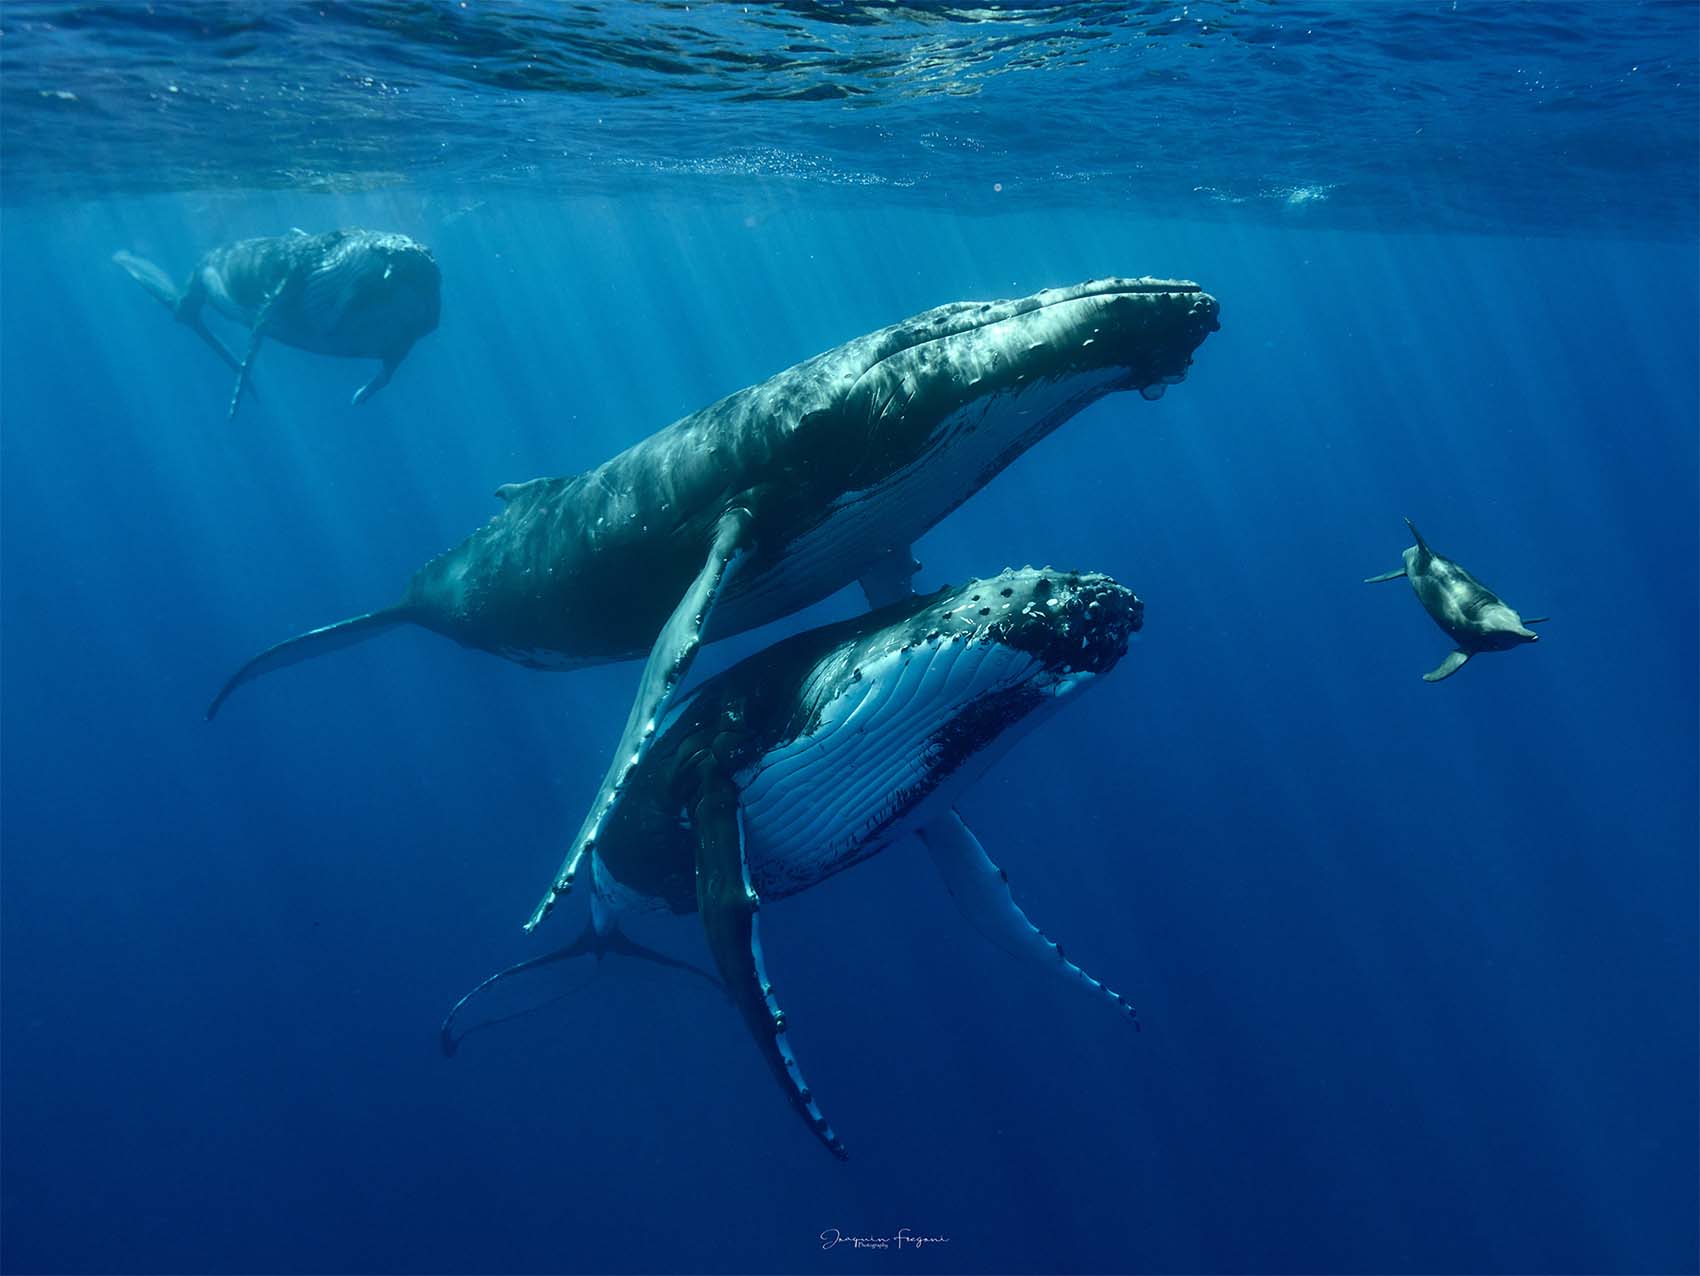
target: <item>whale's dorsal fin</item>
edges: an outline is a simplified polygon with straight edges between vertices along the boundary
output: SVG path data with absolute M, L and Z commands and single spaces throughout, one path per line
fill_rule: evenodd
M 1013 899 L 1006 875 L 986 854 L 979 841 L 954 810 L 920 828 L 919 837 L 926 846 L 957 908 L 970 925 L 990 942 L 1011 955 L 1056 972 L 1127 1014 L 1138 1028 L 1137 1012 L 1127 1000 L 1065 958 L 1063 950 L 1034 926 Z
M 690 818 L 697 837 L 696 886 L 698 910 L 709 946 L 721 976 L 771 1070 L 815 1135 L 840 1159 L 847 1159 L 846 1151 L 813 1098 L 787 1041 L 785 1017 L 779 1006 L 765 968 L 757 917 L 760 901 L 749 877 L 739 795 L 733 782 L 715 763 L 706 763 Z
M 1424 680 L 1430 682 L 1437 682 L 1448 678 L 1466 663 L 1470 657 L 1468 653 L 1460 649 L 1452 651 L 1434 670 L 1422 676 Z
M 722 513 L 702 567 L 658 635 L 642 673 L 639 688 L 609 768 L 594 799 L 590 811 L 567 852 L 556 878 L 524 926 L 529 931 L 538 925 L 561 897 L 568 893 L 586 852 L 593 849 L 602 829 L 620 799 L 626 782 L 654 741 L 662 714 L 693 661 L 711 610 L 725 582 L 754 543 L 754 519 L 749 510 L 739 505 Z
M 494 495 L 505 503 L 510 503 L 515 497 L 556 481 L 550 478 L 545 477 L 531 480 L 504 484 L 495 489 Z

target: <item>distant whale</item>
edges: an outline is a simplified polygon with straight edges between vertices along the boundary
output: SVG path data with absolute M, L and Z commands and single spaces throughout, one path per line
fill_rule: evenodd
M 1434 683 L 1449 677 L 1477 653 L 1506 650 L 1539 639 L 1527 626 L 1547 621 L 1547 616 L 1523 620 L 1519 614 L 1457 563 L 1433 552 L 1409 518 L 1404 520 L 1417 543 L 1403 552 L 1403 568 L 1366 579 L 1366 584 L 1408 578 L 1421 604 L 1433 619 L 1459 645 L 1438 667 L 1422 677 Z
M 1195 349 L 1218 325 L 1218 303 L 1191 282 L 1108 278 L 1011 301 L 944 305 L 807 361 L 668 426 L 585 475 L 509 485 L 497 490 L 506 507 L 489 524 L 418 571 L 397 605 L 303 634 L 265 651 L 237 671 L 208 706 L 210 719 L 237 685 L 406 621 L 523 663 L 560 668 L 649 655 L 634 704 L 594 806 L 529 927 L 566 891 L 602 816 L 653 736 L 656 722 L 703 641 L 756 627 L 797 611 L 858 580 L 875 604 L 907 595 L 915 568 L 910 545 L 1024 452 L 1082 409 L 1111 392 L 1136 389 L 1149 400 L 1183 378 Z
M 405 235 L 346 228 L 313 236 L 297 229 L 284 236 L 244 239 L 206 253 L 180 290 L 159 266 L 121 250 L 112 259 L 202 338 L 238 374 L 226 415 L 233 420 L 258 347 L 265 336 L 314 353 L 382 360 L 380 371 L 354 394 L 352 402 L 359 405 L 384 386 L 417 340 L 437 328 L 440 312 L 441 273 L 429 249 Z M 239 361 L 205 325 L 201 313 L 206 304 L 250 330 L 245 354 Z
M 808 889 L 913 833 L 920 836 L 964 918 L 993 944 L 1061 975 L 1132 1019 L 1132 1006 L 1076 965 L 1030 923 L 1013 899 L 1005 876 L 953 811 L 957 800 L 1022 733 L 1118 663 L 1143 619 L 1143 605 L 1134 594 L 1106 576 L 1027 568 L 893 604 L 865 616 L 787 639 L 702 684 L 673 707 L 607 815 L 591 860 L 592 922 L 573 945 L 491 976 L 454 1006 L 441 1029 L 445 1053 L 455 1052 L 455 1018 L 470 998 L 506 975 L 572 956 L 612 951 L 691 968 L 634 945 L 617 930 L 621 914 L 648 911 L 697 912 L 722 980 L 774 1075 L 815 1135 L 841 1158 L 845 1152 L 800 1072 L 763 953 L 757 919 L 761 906 Z

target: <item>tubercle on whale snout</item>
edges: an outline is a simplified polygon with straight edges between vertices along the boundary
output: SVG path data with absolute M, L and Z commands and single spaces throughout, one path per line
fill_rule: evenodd
M 1124 656 L 1132 635 L 1143 627 L 1144 602 L 1131 590 L 1102 574 L 1029 567 L 1007 570 L 997 576 L 972 582 L 940 601 L 940 609 L 917 616 L 918 625 L 931 626 L 924 639 L 936 640 L 948 632 L 960 638 L 982 639 L 1021 649 L 1038 657 L 1047 667 L 1068 672 L 1105 672 Z
M 1112 334 L 1106 334 L 1102 326 L 1094 326 L 1082 345 L 1083 350 L 1106 336 L 1125 355 L 1128 370 L 1120 388 L 1139 392 L 1148 401 L 1160 400 L 1168 387 L 1184 381 L 1196 350 L 1210 334 L 1220 329 L 1218 300 L 1190 282 L 1175 282 L 1162 292 L 1122 292 L 1102 300 L 1111 315 L 1123 319 L 1125 325 Z

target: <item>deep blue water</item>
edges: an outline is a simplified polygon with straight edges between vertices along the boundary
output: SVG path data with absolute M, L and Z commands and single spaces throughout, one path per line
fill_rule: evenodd
M 305 192 L 236 165 L 168 187 L 62 157 L 8 114 L 10 174 L 31 174 L 0 220 L 1 607 L 0 1262 L 9 1271 L 1695 1271 L 1697 1239 L 1697 689 L 1700 292 L 1692 159 L 1648 177 L 1647 217 L 1609 230 L 1571 169 L 1529 183 L 1433 170 L 1434 209 L 1361 192 L 1301 208 L 1281 199 L 1185 210 L 1101 192 L 991 203 L 973 167 L 940 175 L 934 197 L 788 171 L 715 176 L 668 168 L 580 193 L 426 165 L 381 188 Z M 764 914 L 765 939 L 804 1067 L 853 1159 L 834 1163 L 788 1110 L 730 1008 L 697 983 L 614 963 L 570 999 L 439 1056 L 435 1028 L 452 1000 L 493 968 L 540 950 L 518 930 L 595 787 L 636 678 L 635 665 L 544 675 L 410 631 L 260 681 L 208 726 L 204 702 L 237 662 L 286 634 L 391 601 L 412 569 L 492 515 L 497 484 L 582 469 L 724 393 L 920 308 L 1115 273 L 1192 277 L 1222 300 L 1222 327 L 1160 404 L 1123 394 L 1092 407 L 1016 464 L 918 546 L 927 587 L 1032 561 L 1110 572 L 1145 598 L 1146 630 L 1117 671 L 1022 743 L 963 804 L 1033 919 L 1139 1006 L 1143 1032 L 989 947 L 962 924 L 917 845 L 898 848 Z M 370 405 L 345 406 L 368 366 L 267 346 L 241 418 L 223 422 L 230 377 L 107 260 L 123 246 L 183 272 L 206 247 L 244 235 L 355 224 L 402 230 L 431 245 L 445 273 L 444 319 Z M 1420 681 L 1448 647 L 1404 586 L 1358 583 L 1399 563 L 1405 516 L 1528 614 L 1552 614 L 1538 646 L 1481 658 L 1439 686 Z M 1694 57 L 1675 6 L 1610 7 L 1617 18 L 1549 46 L 1572 59 L 1621 39 Z M 901 1227 L 950 1239 L 920 1254 L 821 1248 L 821 1231 L 888 1236 Z M 1646 147 L 1677 148 L 1691 123 L 1648 106 Z M 671 952 L 702 954 L 689 918 L 639 931 Z M 763 645 L 767 632 L 710 647 L 708 669 Z M 773 632 L 859 609 L 850 591 Z M 7 26 L 9 93 L 32 50 Z M 132 45 L 114 35 L 103 53 L 119 79 Z M 1610 152 L 1616 106 L 1587 124 Z M 99 10 L 84 32 L 128 29 Z

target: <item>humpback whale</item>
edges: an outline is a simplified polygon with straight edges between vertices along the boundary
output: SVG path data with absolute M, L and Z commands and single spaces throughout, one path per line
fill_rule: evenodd
M 533 928 L 572 883 L 576 868 L 626 777 L 653 739 L 659 718 L 704 641 L 754 628 L 809 606 L 858 579 L 874 604 L 906 595 L 916 568 L 909 546 L 1030 447 L 1085 407 L 1112 392 L 1134 389 L 1150 400 L 1183 379 L 1195 349 L 1218 325 L 1218 302 L 1192 282 L 1110 277 L 1009 301 L 947 304 L 834 349 L 675 422 L 584 475 L 506 485 L 497 491 L 505 507 L 484 527 L 416 572 L 399 603 L 288 639 L 253 658 L 225 683 L 206 711 L 210 720 L 235 688 L 262 674 L 409 622 L 522 663 L 558 669 L 648 655 L 635 700 L 601 788 L 550 889 L 526 925 Z
M 1408 577 L 1418 600 L 1433 619 L 1458 645 L 1435 669 L 1422 676 L 1426 682 L 1438 682 L 1452 675 L 1477 653 L 1506 650 L 1539 638 L 1528 626 L 1546 621 L 1547 617 L 1524 619 L 1459 564 L 1432 551 L 1410 518 L 1404 520 L 1417 543 L 1403 552 L 1403 568 L 1366 579 L 1365 583 L 1377 583 Z
M 284 236 L 245 239 L 209 251 L 180 289 L 156 264 L 121 250 L 112 260 L 203 339 L 237 375 L 226 418 L 233 420 L 256 354 L 265 337 L 315 353 L 382 360 L 378 373 L 354 393 L 352 402 L 358 406 L 385 385 L 416 340 L 437 328 L 440 311 L 440 271 L 428 248 L 404 235 L 349 228 L 312 236 L 297 229 Z M 240 360 L 206 326 L 201 311 L 208 305 L 248 329 L 248 344 Z
M 1021 734 L 1117 664 L 1143 621 L 1143 604 L 1133 593 L 1106 576 L 1027 568 L 888 605 L 863 616 L 786 639 L 705 682 L 674 704 L 610 810 L 590 853 L 591 917 L 584 934 L 567 948 L 498 972 L 457 1002 L 442 1025 L 443 1050 L 454 1053 L 456 1016 L 472 997 L 506 975 L 569 956 L 633 949 L 618 929 L 621 916 L 641 911 L 697 912 L 720 978 L 791 1104 L 835 1156 L 846 1153 L 803 1078 L 763 955 L 759 925 L 763 905 L 804 891 L 913 833 L 918 834 L 965 919 L 992 943 L 1064 977 L 1136 1024 L 1132 1006 L 1078 966 L 1031 924 L 1011 897 L 1008 880 L 953 810 L 960 797 Z M 633 955 L 686 965 L 644 950 Z

